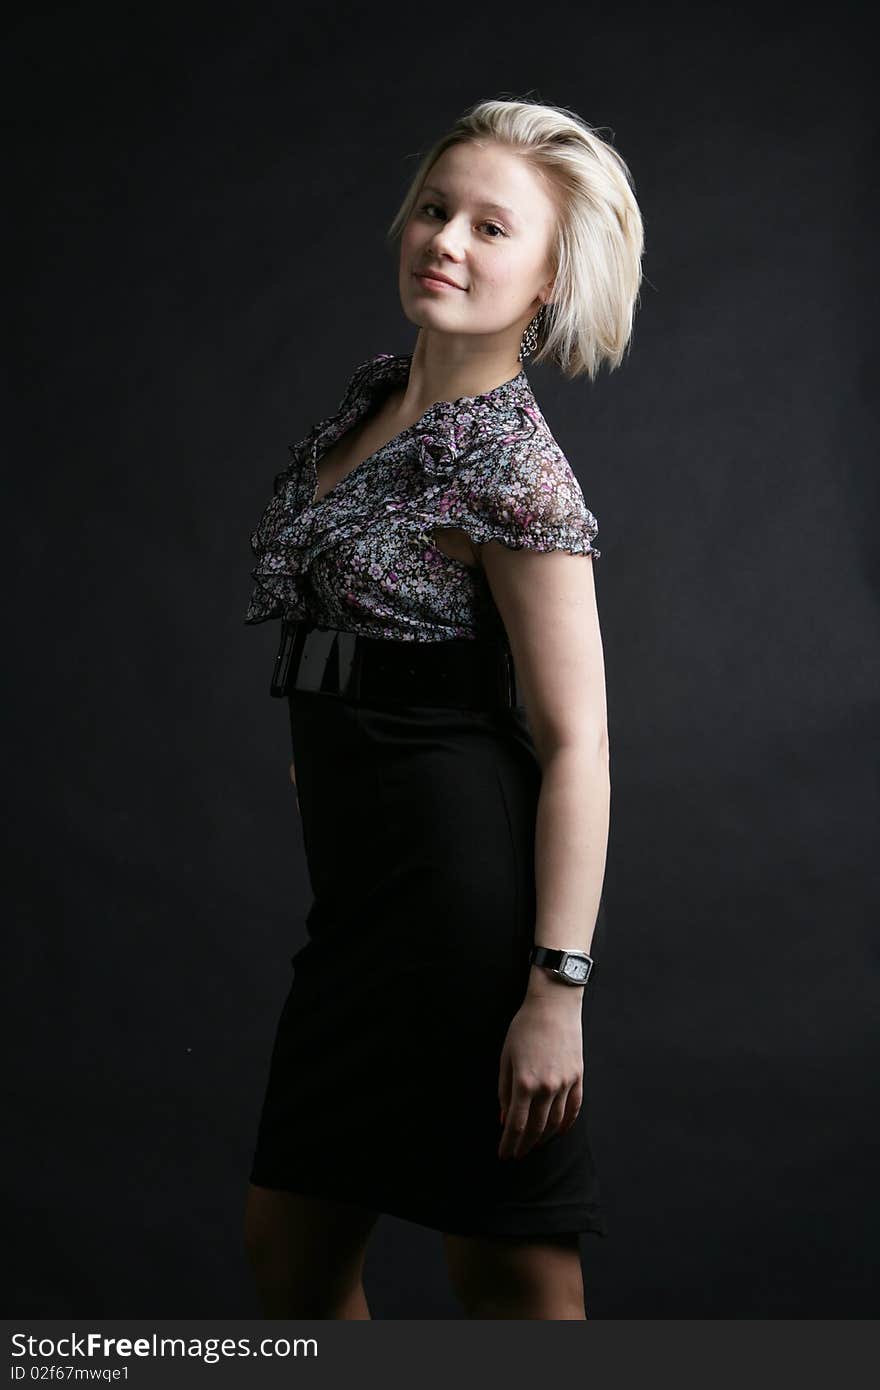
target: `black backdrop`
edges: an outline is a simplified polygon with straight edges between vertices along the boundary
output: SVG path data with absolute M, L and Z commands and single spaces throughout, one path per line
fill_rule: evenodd
M 8 944 L 7 1224 L 13 1224 L 8 1312 L 34 1316 L 249 1316 L 258 1310 L 240 1239 L 244 1187 L 271 1038 L 308 898 L 288 762 L 286 709 L 266 694 L 276 626 L 244 627 L 251 563 L 248 539 L 291 441 L 334 407 L 351 367 L 371 353 L 412 348 L 383 236 L 421 151 L 465 107 L 483 96 L 532 96 L 570 106 L 612 135 L 633 170 L 647 229 L 646 279 L 629 362 L 591 387 L 532 368 L 532 384 L 601 524 L 597 582 L 607 664 L 614 794 L 602 961 L 589 1017 L 586 1086 L 612 1238 L 583 1238 L 588 1311 L 592 1317 L 871 1317 L 877 1242 L 874 983 L 877 965 L 877 603 L 874 290 L 876 158 L 867 43 L 852 9 L 573 7 L 443 11 L 371 6 L 31 6 L 6 35 L 12 352 L 8 371 L 9 827 L 16 904 Z M 436 1234 L 384 1217 L 373 1239 L 366 1280 L 374 1317 L 456 1317 Z

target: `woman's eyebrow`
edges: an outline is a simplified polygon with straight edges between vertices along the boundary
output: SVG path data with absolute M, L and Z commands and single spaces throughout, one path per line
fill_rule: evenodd
M 479 205 L 486 209 L 495 211 L 503 216 L 508 217 L 511 221 L 516 221 L 516 215 L 512 208 L 492 202 L 484 201 Z M 423 185 L 422 192 L 430 192 L 436 194 L 445 200 L 449 197 L 444 191 L 435 186 L 429 185 Z

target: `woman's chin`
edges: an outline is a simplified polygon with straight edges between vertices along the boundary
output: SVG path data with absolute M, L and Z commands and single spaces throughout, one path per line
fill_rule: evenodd
M 401 297 L 401 307 L 406 318 L 417 327 L 434 329 L 445 332 L 465 331 L 459 315 L 452 314 L 442 305 L 430 303 L 420 298 L 414 299 L 410 296 Z

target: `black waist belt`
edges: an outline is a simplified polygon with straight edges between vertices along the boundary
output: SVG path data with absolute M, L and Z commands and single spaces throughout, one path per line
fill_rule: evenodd
M 511 654 L 502 642 L 465 639 L 452 639 L 427 642 L 375 639 L 340 629 L 318 627 L 308 623 L 282 620 L 280 640 L 269 693 L 276 697 L 288 697 L 295 691 L 311 691 L 363 702 L 377 701 L 477 709 L 515 706 L 522 703 Z

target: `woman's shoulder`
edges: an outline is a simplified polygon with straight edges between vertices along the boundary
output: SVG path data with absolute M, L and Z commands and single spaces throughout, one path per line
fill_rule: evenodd
M 362 393 L 368 394 L 387 381 L 398 381 L 406 372 L 409 359 L 406 355 L 380 352 L 373 354 L 357 363 L 347 380 L 340 405 L 340 411 L 353 402 Z
M 379 352 L 361 360 L 350 371 L 346 383 L 343 400 L 366 381 L 375 377 L 381 376 L 384 368 L 395 360 L 394 354 Z
M 490 430 L 456 478 L 455 498 L 449 499 L 450 510 L 475 541 L 498 539 L 514 548 L 527 547 L 543 550 L 563 548 L 579 553 L 600 553 L 592 543 L 598 533 L 598 522 L 586 502 L 583 490 L 568 457 L 550 429 L 537 405 L 524 405 L 520 420 Z
M 372 385 L 388 369 L 388 365 L 396 360 L 392 354 L 379 353 L 362 360 L 350 371 L 337 405 L 327 414 L 313 421 L 305 435 L 301 438 L 288 443 L 289 464 L 279 478 L 286 476 L 306 459 L 314 445 L 344 417 L 350 415 L 355 416 L 368 396 Z
M 528 395 L 521 395 L 514 412 L 509 411 L 490 421 L 481 441 L 482 447 L 475 452 L 473 468 L 464 470 L 467 481 L 481 485 L 497 496 L 531 494 L 536 502 L 559 489 L 582 498 L 581 487 L 567 454 L 558 441 L 533 395 L 528 390 Z

